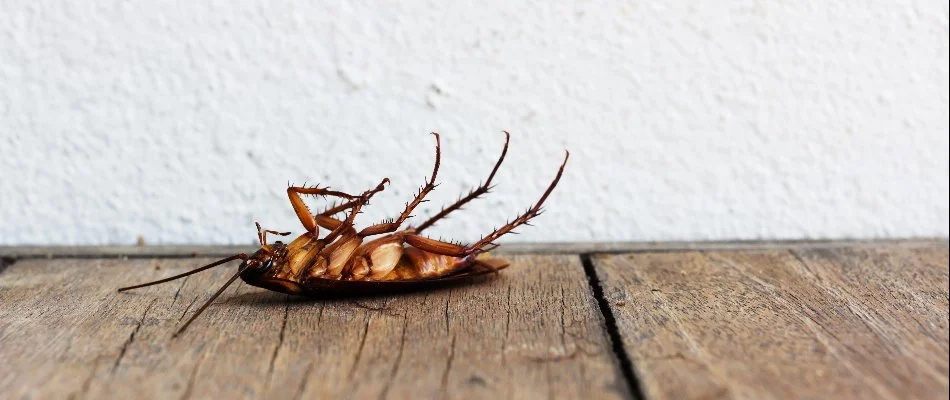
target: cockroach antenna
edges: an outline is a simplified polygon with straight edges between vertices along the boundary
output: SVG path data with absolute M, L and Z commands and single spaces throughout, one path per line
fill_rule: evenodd
M 155 285 L 179 279 L 217 266 L 234 260 L 241 259 L 246 261 L 248 258 L 247 254 L 242 253 L 219 260 L 212 263 L 187 272 L 170 277 L 146 283 L 120 288 L 119 287 L 118 292 L 123 292 L 129 290 Z
M 243 253 L 228 257 L 190 271 L 167 278 L 162 279 L 142 284 L 120 288 L 118 292 L 164 283 L 185 277 L 226 263 L 235 260 L 240 259 L 245 262 L 236 274 L 209 299 L 190 319 L 173 334 L 173 338 L 177 336 L 206 308 L 247 268 L 247 261 L 249 258 L 246 254 Z M 263 244 L 265 240 L 261 235 L 260 229 L 258 235 Z
M 186 321 L 172 336 L 176 337 L 180 334 L 219 296 L 248 268 L 248 264 L 244 263 L 239 270 L 220 288 Z

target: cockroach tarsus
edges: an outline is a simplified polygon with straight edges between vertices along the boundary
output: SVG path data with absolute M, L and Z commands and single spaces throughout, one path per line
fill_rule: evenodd
M 171 281 L 236 260 L 243 260 L 237 271 L 175 332 L 176 337 L 193 321 L 231 284 L 238 278 L 251 285 L 282 293 L 320 298 L 332 293 L 361 294 L 388 293 L 405 289 L 422 288 L 455 282 L 499 271 L 510 264 L 506 260 L 489 256 L 488 251 L 497 247 L 496 240 L 541 214 L 542 206 L 561 178 L 569 156 L 567 151 L 555 177 L 537 202 L 517 217 L 479 240 L 467 245 L 428 238 L 420 234 L 436 222 L 492 189 L 491 183 L 507 153 L 510 136 L 506 131 L 503 150 L 485 182 L 416 227 L 400 228 L 414 210 L 435 187 L 441 159 L 440 135 L 433 132 L 436 140 L 435 162 L 431 176 L 397 218 L 356 230 L 354 219 L 373 196 L 384 190 L 389 178 L 383 179 L 377 186 L 358 195 L 312 186 L 288 186 L 287 193 L 291 205 L 306 232 L 287 243 L 279 241 L 268 244 L 267 234 L 286 236 L 291 233 L 265 229 L 256 223 L 260 248 L 251 254 L 240 253 L 184 273 L 147 283 L 121 288 L 119 292 Z M 301 196 L 337 197 L 343 202 L 315 215 L 308 209 Z M 319 228 L 329 230 L 325 237 L 319 238 Z M 341 213 L 347 213 L 342 221 L 335 216 Z

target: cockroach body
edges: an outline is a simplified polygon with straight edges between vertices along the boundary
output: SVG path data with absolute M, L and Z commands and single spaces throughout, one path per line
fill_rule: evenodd
M 501 154 L 485 182 L 418 226 L 399 229 L 415 209 L 434 188 L 441 157 L 439 134 L 435 133 L 436 143 L 435 165 L 431 177 L 398 217 L 357 231 L 354 225 L 355 217 L 374 195 L 384 190 L 389 180 L 385 178 L 375 187 L 357 196 L 320 187 L 291 186 L 286 190 L 292 206 L 306 232 L 288 243 L 277 241 L 271 244 L 267 242 L 267 233 L 285 236 L 291 233 L 263 229 L 257 224 L 260 248 L 252 254 L 237 254 L 185 273 L 152 282 L 118 289 L 122 291 L 167 282 L 235 260 L 242 260 L 238 270 L 175 334 L 180 333 L 238 277 L 248 284 L 286 294 L 316 297 L 386 293 L 453 283 L 501 270 L 510 264 L 505 260 L 492 257 L 487 253 L 498 246 L 494 241 L 541 214 L 541 207 L 560 179 L 569 156 L 567 151 L 556 176 L 536 204 L 513 220 L 477 241 L 468 245 L 437 240 L 422 236 L 421 232 L 470 201 L 490 191 L 491 183 L 507 152 L 510 135 L 505 131 L 506 141 Z M 338 197 L 344 202 L 314 215 L 305 204 L 301 195 Z M 330 231 L 325 237 L 319 237 L 320 227 Z M 340 212 L 348 212 L 345 219 L 334 218 Z

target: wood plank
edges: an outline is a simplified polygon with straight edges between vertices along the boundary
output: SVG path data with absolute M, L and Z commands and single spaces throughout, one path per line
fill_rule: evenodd
M 948 398 L 948 253 L 945 247 L 928 248 L 873 248 L 644 253 L 592 257 L 595 269 L 641 387 L 648 399 L 723 397 L 756 398 Z
M 875 240 L 796 240 L 774 241 L 720 241 L 698 242 L 583 242 L 561 243 L 505 243 L 494 252 L 500 254 L 557 254 L 612 253 L 703 250 L 812 249 L 853 247 L 868 248 L 913 248 L 948 247 L 947 238 L 920 238 L 916 239 Z M 57 258 L 72 257 L 95 258 L 125 257 L 144 258 L 221 257 L 255 250 L 257 246 L 249 245 L 147 245 L 143 246 L 123 245 L 93 246 L 16 246 L 0 245 L 0 257 L 17 258 Z
M 234 266 L 210 270 L 175 282 L 118 294 L 115 287 L 173 275 L 210 261 L 206 259 L 26 259 L 9 266 L 0 276 L 0 391 L 8 398 L 218 398 L 249 397 L 293 398 L 377 398 L 382 397 L 443 398 L 497 397 L 618 398 L 631 396 L 618 370 L 598 307 L 577 256 L 512 256 L 513 265 L 500 275 L 483 278 L 471 284 L 441 290 L 380 297 L 316 301 L 290 297 L 241 284 L 234 285 L 179 338 L 170 338 L 174 328 L 235 271 Z

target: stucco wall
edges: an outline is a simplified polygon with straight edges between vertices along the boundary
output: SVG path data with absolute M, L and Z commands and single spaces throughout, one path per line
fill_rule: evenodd
M 396 214 L 431 170 L 433 129 L 444 134 L 442 184 L 425 205 L 430 213 L 485 177 L 500 148 L 503 128 L 513 133 L 508 160 L 497 178 L 497 191 L 434 229 L 432 234 L 469 241 L 525 209 L 551 179 L 566 147 L 573 153 L 565 177 L 549 202 L 548 212 L 511 241 L 541 241 L 911 237 L 948 235 L 948 7 L 946 1 L 731 1 L 590 2 L 575 6 L 535 2 L 367 2 L 311 5 L 303 2 L 5 1 L 0 17 L 0 244 L 83 244 L 134 243 L 140 235 L 149 243 L 253 243 L 255 219 L 270 228 L 301 231 L 283 192 L 287 182 L 309 180 L 356 192 L 387 176 L 394 182 L 359 218 L 363 224 Z

